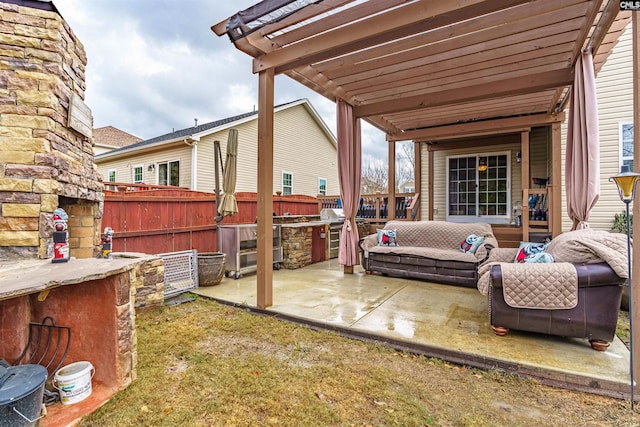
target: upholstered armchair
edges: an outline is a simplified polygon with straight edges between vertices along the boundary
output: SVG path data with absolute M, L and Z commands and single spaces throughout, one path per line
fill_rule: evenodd
M 553 257 L 554 263 L 513 263 L 518 249 L 495 248 L 491 253 L 488 262 L 479 269 L 478 290 L 488 296 L 490 325 L 498 336 L 505 336 L 510 329 L 568 337 L 587 338 L 594 349 L 605 352 L 615 335 L 623 285 L 626 280 L 626 241 L 624 235 L 590 230 L 565 233 L 550 242 L 546 249 Z

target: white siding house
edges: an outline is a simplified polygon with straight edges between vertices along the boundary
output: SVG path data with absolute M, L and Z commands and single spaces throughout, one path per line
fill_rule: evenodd
M 151 185 L 174 185 L 211 193 L 215 190 L 215 172 L 214 141 L 220 141 L 223 164 L 226 153 L 226 146 L 229 130 L 233 128 L 238 130 L 237 180 L 236 192 L 257 192 L 257 111 L 252 112 L 181 130 L 98 155 L 95 161 L 105 182 L 110 181 L 132 183 L 141 177 L 143 183 Z M 276 107 L 274 119 L 274 174 L 273 191 L 285 194 L 302 194 L 312 196 L 320 194 L 339 194 L 337 163 L 337 143 L 335 137 L 308 101 L 303 99 Z

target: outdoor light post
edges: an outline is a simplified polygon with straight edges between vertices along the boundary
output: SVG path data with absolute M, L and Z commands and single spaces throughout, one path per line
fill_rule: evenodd
M 640 177 L 640 173 L 630 172 L 628 165 L 622 165 L 620 173 L 609 178 L 609 181 L 614 181 L 617 186 L 620 198 L 626 204 L 626 220 L 627 242 L 628 270 L 628 307 L 629 317 L 630 339 L 630 376 L 631 388 L 631 408 L 634 409 L 634 376 L 633 365 L 634 361 L 633 356 L 633 328 L 631 274 L 632 276 L 631 259 L 630 212 L 630 203 L 634 200 L 636 184 Z

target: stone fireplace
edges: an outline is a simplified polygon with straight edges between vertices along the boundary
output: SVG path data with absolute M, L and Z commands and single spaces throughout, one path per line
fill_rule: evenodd
M 57 11 L 53 3 L 32 1 L 24 8 L 22 0 L 0 0 L 0 43 L 0 259 L 15 258 L 50 258 L 52 254 L 53 211 L 60 206 L 68 215 L 70 257 L 85 258 L 96 256 L 99 250 L 102 205 L 103 197 L 101 179 L 94 164 L 91 110 L 84 104 L 86 55 L 83 46 Z

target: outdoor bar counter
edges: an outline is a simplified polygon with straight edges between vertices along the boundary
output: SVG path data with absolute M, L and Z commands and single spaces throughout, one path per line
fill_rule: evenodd
M 74 259 L 61 263 L 53 263 L 49 260 L 0 260 L 0 356 L 11 364 L 17 360 L 28 343 L 30 323 L 41 324 L 45 317 L 51 317 L 56 325 L 70 328 L 69 348 L 61 366 L 80 361 L 88 361 L 96 368 L 92 382 L 92 394 L 83 401 L 70 405 L 55 404 L 47 407 L 47 415 L 40 420 L 40 425 L 59 426 L 72 425 L 82 417 L 92 412 L 111 398 L 114 394 L 128 386 L 135 378 L 137 351 L 135 339 L 135 314 L 134 307 L 136 287 L 142 280 L 142 267 L 149 258 L 144 256 L 133 258 L 97 259 L 92 258 Z

